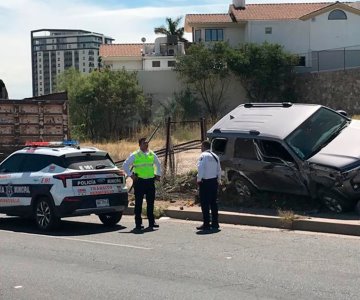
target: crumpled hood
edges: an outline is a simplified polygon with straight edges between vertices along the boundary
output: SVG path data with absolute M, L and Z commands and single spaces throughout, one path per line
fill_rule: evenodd
M 315 155 L 307 160 L 311 163 L 314 163 L 336 168 L 342 170 L 355 167 L 355 166 L 360 165 L 360 121 L 356 120 L 352 120 L 352 122 L 334 139 L 325 147 Z

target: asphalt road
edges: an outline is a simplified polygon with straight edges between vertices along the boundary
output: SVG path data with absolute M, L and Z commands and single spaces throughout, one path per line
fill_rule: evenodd
M 111 230 L 101 226 L 96 217 L 74 218 L 63 223 L 61 230 L 51 235 L 40 234 L 30 222 L 17 219 L 0 216 L 0 299 L 219 299 L 360 299 L 360 238 L 356 237 L 285 231 L 241 226 L 223 225 L 221 231 L 208 234 L 198 234 L 195 228 L 200 222 L 183 221 L 164 219 L 159 221 L 160 229 L 139 234 L 133 233 L 133 218 L 126 215 L 119 226 Z

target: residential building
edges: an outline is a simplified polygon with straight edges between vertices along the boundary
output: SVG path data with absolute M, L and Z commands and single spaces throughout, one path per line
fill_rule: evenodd
M 117 44 L 105 45 L 100 45 L 100 55 L 103 66 L 107 66 L 112 70 L 119 70 L 123 69 L 131 71 L 136 71 L 139 84 L 143 89 L 144 94 L 147 99 L 152 105 L 153 113 L 159 107 L 159 103 L 166 103 L 175 93 L 184 89 L 183 83 L 177 78 L 177 73 L 173 71 L 176 60 L 176 55 L 185 55 L 185 49 L 184 43 L 179 41 L 175 35 L 156 38 L 154 43 Z
M 83 73 L 88 73 L 98 66 L 100 44 L 111 44 L 113 40 L 112 38 L 99 33 L 82 30 L 54 29 L 41 29 L 31 31 L 31 46 L 32 68 L 32 76 L 33 96 L 36 96 L 53 93 L 55 90 L 56 76 L 68 68 L 73 67 Z
M 289 3 L 246 4 L 246 0 L 234 0 L 226 14 L 187 14 L 185 20 L 185 31 L 192 33 L 193 42 L 200 42 L 210 43 L 216 41 L 225 41 L 234 47 L 247 43 L 261 43 L 265 42 L 281 44 L 288 51 L 297 54 L 301 57 L 300 64 L 307 71 L 335 69 L 339 67 L 351 67 L 360 66 L 360 2 L 349 2 Z
M 100 50 L 100 55 L 104 66 L 108 66 L 113 70 L 118 70 L 124 68 L 127 70 L 141 71 L 139 70 L 152 71 L 172 70 L 175 65 L 176 60 L 175 55 L 184 55 L 185 53 L 184 43 L 178 41 L 177 36 L 168 36 L 166 37 L 160 37 L 155 40 L 155 43 L 147 43 L 123 44 L 101 45 Z

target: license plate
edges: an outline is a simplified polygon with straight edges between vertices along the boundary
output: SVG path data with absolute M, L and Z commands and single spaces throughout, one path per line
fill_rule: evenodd
M 96 199 L 96 206 L 99 207 L 108 207 L 109 205 L 109 199 Z

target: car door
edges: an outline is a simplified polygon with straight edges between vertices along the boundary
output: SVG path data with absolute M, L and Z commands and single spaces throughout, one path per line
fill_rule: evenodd
M 281 143 L 277 141 L 267 140 L 256 140 L 256 146 L 261 157 L 262 171 L 263 183 L 262 189 L 275 192 L 279 192 L 302 195 L 308 194 L 308 190 L 303 177 L 298 167 L 298 165 L 295 159 Z
M 244 177 L 249 181 L 255 186 L 261 190 L 266 183 L 266 179 L 262 171 L 263 166 L 263 162 L 261 161 L 256 149 L 254 141 L 252 138 L 243 137 L 239 137 L 235 139 L 233 149 L 232 169 L 236 170 L 240 175 Z
M 21 196 L 27 193 L 28 189 L 23 185 L 21 181 L 22 175 L 21 171 L 21 166 L 23 162 L 23 154 L 14 154 L 4 160 L 0 166 L 0 208 L 6 208 L 27 205 L 28 203 L 27 199 Z

